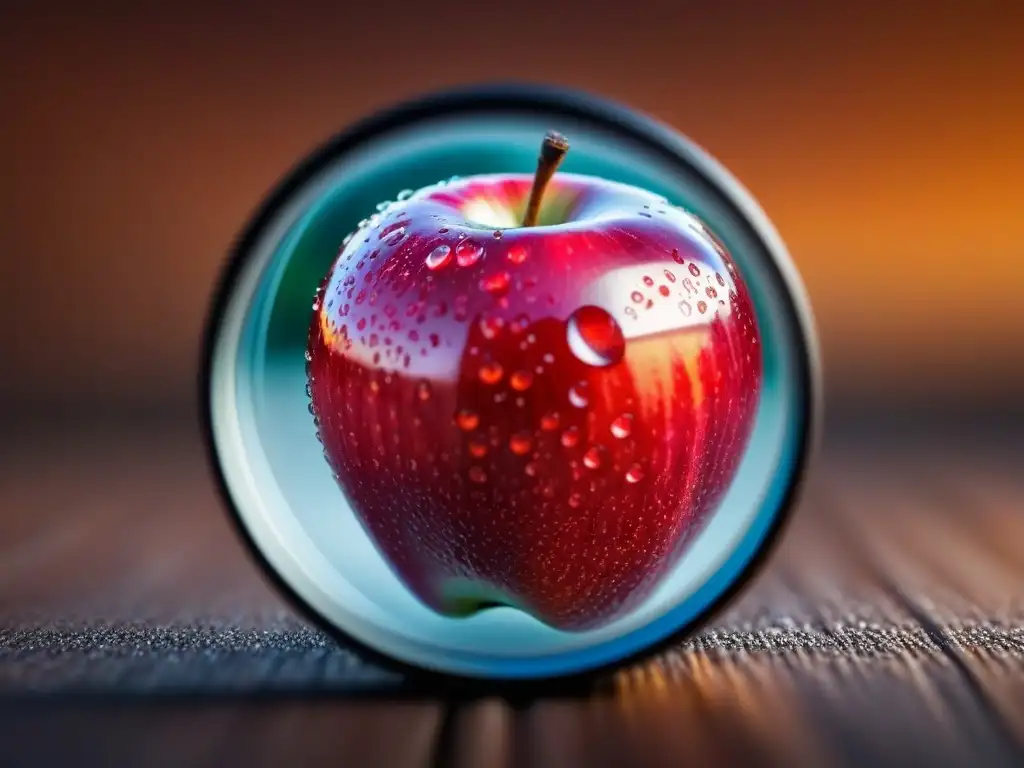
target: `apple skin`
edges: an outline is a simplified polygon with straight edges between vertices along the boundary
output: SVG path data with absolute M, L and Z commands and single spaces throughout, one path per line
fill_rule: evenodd
M 511 605 L 562 631 L 580 631 L 604 625 L 635 608 L 686 551 L 730 485 L 752 430 L 762 379 L 760 339 L 747 288 L 729 254 L 695 217 L 644 190 L 591 177 L 558 173 L 547 190 L 537 227 L 517 227 L 533 180 L 529 175 L 477 176 L 428 187 L 385 208 L 350 235 L 316 295 L 307 351 L 308 394 L 325 457 L 367 533 L 397 576 L 423 603 L 444 616 L 466 616 L 495 605 Z

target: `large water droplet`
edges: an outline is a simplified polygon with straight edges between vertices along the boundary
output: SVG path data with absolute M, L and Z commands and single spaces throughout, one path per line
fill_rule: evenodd
M 633 426 L 633 418 L 632 414 L 622 414 L 611 423 L 610 430 L 612 435 L 618 439 L 622 439 L 626 438 L 631 434 Z
M 512 452 L 517 455 L 524 455 L 529 452 L 532 446 L 532 438 L 528 432 L 519 432 L 512 435 L 509 441 L 509 447 Z
M 596 469 L 600 467 L 601 463 L 601 452 L 600 448 L 596 446 L 593 446 L 587 450 L 583 457 L 583 462 L 586 467 L 590 469 Z
M 459 411 L 456 417 L 457 426 L 464 431 L 470 431 L 476 428 L 479 423 L 479 417 L 475 412 L 465 409 Z
M 625 478 L 630 484 L 635 484 L 643 480 L 644 474 L 642 467 L 638 464 L 634 464 L 626 473 Z
M 522 264 L 527 259 L 528 253 L 526 247 L 518 243 L 510 248 L 507 254 L 507 259 L 512 263 L 516 265 Z
M 558 428 L 560 421 L 560 415 L 556 412 L 552 411 L 543 415 L 540 421 L 541 428 L 546 431 L 552 431 Z
M 441 268 L 451 262 L 451 250 L 450 246 L 442 244 L 436 247 L 426 258 L 426 266 L 431 270 L 436 270 Z
M 510 381 L 512 388 L 518 391 L 525 391 L 532 385 L 534 377 L 529 371 L 519 370 L 512 374 Z
M 385 242 L 387 245 L 392 246 L 397 245 L 405 236 L 406 231 L 404 227 L 399 227 L 392 232 L 386 237 Z
M 568 395 L 570 403 L 575 407 L 580 408 L 584 408 L 588 405 L 589 401 L 588 387 L 586 382 L 580 382 L 569 389 Z
M 567 323 L 567 340 L 569 348 L 578 359 L 588 365 L 596 367 L 604 367 L 616 364 L 623 358 L 625 351 L 625 339 L 621 328 L 615 319 L 605 310 L 595 306 L 588 305 L 577 309 L 570 317 Z
M 563 432 L 560 441 L 564 447 L 569 448 L 576 446 L 579 441 L 579 429 L 576 427 L 570 427 Z
M 484 278 L 480 282 L 480 288 L 493 296 L 498 297 L 504 296 L 508 291 L 510 286 L 511 280 L 509 273 L 503 271 L 495 273 Z
M 484 383 L 490 385 L 498 383 L 501 379 L 504 372 L 502 366 L 495 361 L 490 361 L 481 366 L 478 373 L 479 379 Z
M 467 267 L 477 263 L 483 255 L 483 248 L 475 243 L 468 241 L 464 241 L 456 247 L 455 255 L 458 265 L 462 267 Z

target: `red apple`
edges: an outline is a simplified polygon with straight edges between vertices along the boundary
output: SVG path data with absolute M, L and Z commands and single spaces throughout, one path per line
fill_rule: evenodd
M 548 136 L 536 175 L 483 175 L 437 184 L 381 207 L 345 244 L 316 296 L 307 356 L 311 404 L 327 460 L 367 533 L 401 581 L 426 605 L 445 616 L 464 616 L 493 605 L 515 606 L 559 630 L 581 630 L 605 624 L 637 606 L 687 549 L 728 488 L 751 433 L 761 384 L 760 339 L 747 288 L 726 250 L 697 218 L 642 189 L 587 176 L 553 173 L 567 146 Z

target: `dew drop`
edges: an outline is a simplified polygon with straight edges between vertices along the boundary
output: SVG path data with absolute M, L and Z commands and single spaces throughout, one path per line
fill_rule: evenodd
M 676 282 L 676 277 L 674 273 L 667 269 L 664 272 L 665 277 L 668 281 L 673 283 Z
M 579 360 L 588 365 L 596 367 L 605 367 L 616 364 L 623 358 L 625 351 L 625 339 L 621 328 L 614 318 L 606 311 L 599 307 L 589 305 L 577 309 L 570 317 L 567 323 L 567 342 L 570 349 Z
M 721 273 L 717 272 L 716 271 L 715 276 L 719 286 L 724 287 L 726 286 L 726 282 Z
M 634 464 L 626 473 L 625 478 L 630 484 L 635 484 L 643 480 L 644 474 L 642 467 L 638 464 Z
M 385 242 L 387 245 L 392 246 L 397 245 L 405 236 L 406 231 L 404 227 L 399 227 L 392 232 L 386 237 Z
M 560 416 L 557 412 L 553 411 L 542 415 L 540 422 L 541 428 L 546 431 L 553 431 L 558 428 L 560 421 Z
M 678 306 L 683 315 L 689 317 L 692 313 L 692 307 L 689 302 L 684 300 L 680 302 Z
M 685 264 L 685 259 L 681 255 L 678 249 L 673 249 L 672 253 L 672 257 L 675 262 L 681 264 Z
M 430 252 L 426 258 L 426 266 L 431 270 L 437 270 L 447 265 L 451 260 L 451 248 L 447 245 L 443 244 L 438 246 Z
M 471 481 L 477 484 L 483 484 L 487 482 L 487 476 L 484 470 L 478 466 L 474 466 L 469 471 L 469 477 Z
M 501 271 L 488 276 L 482 279 L 479 285 L 482 290 L 496 297 L 504 296 L 508 292 L 511 282 L 511 278 L 508 272 Z
M 491 340 L 495 339 L 500 333 L 504 326 L 504 321 L 499 317 L 484 317 L 479 322 L 479 326 L 482 334 L 486 339 Z
M 409 199 L 414 193 L 414 191 L 410 189 L 404 189 L 399 192 L 395 199 L 399 202 L 402 202 Z
M 474 437 L 469 443 L 468 447 L 471 455 L 476 458 L 482 458 L 488 453 L 488 447 L 486 441 L 481 437 Z
M 525 466 L 524 470 L 527 475 L 531 477 L 536 477 L 539 472 L 539 466 L 537 462 L 530 462 Z
M 483 254 L 483 248 L 475 243 L 468 241 L 464 241 L 456 247 L 455 253 L 457 264 L 461 267 L 466 267 L 474 265 L 479 261 Z
M 659 292 L 661 296 L 666 297 L 670 295 L 670 289 L 665 285 L 661 285 L 659 288 Z
M 708 297 L 713 299 L 717 297 L 717 291 L 714 287 L 709 285 L 706 289 L 706 293 Z
M 633 418 L 632 414 L 622 414 L 613 421 L 610 427 L 611 434 L 618 439 L 625 439 L 631 434 L 633 426 Z
M 501 229 L 497 229 L 493 231 L 492 235 L 495 240 L 499 240 L 501 239 L 503 235 L 503 231 Z
M 432 395 L 432 388 L 429 382 L 423 380 L 417 386 L 417 395 L 420 401 L 426 401 L 430 399 Z
M 635 303 L 641 303 L 643 300 L 643 294 L 639 291 L 633 291 L 631 294 L 631 300 Z
M 458 411 L 456 418 L 456 423 L 458 427 L 464 431 L 471 431 L 479 425 L 479 417 L 475 412 L 465 409 Z
M 568 448 L 576 446 L 579 441 L 579 431 L 577 427 L 570 427 L 562 433 L 560 441 L 562 446 Z
M 588 387 L 587 382 L 580 382 L 570 388 L 568 395 L 570 403 L 575 407 L 580 408 L 584 408 L 589 404 Z
M 587 450 L 583 457 L 583 464 L 588 468 L 593 470 L 599 468 L 601 464 L 601 451 L 596 445 Z
M 509 447 L 512 452 L 517 455 L 524 455 L 528 453 L 532 446 L 532 440 L 529 432 L 519 432 L 512 435 L 509 441 Z
M 490 385 L 497 384 L 501 379 L 504 372 L 502 366 L 495 361 L 490 361 L 482 365 L 478 372 L 479 379 L 484 383 Z
M 525 246 L 518 244 L 511 247 L 507 253 L 507 258 L 512 264 L 519 265 L 526 261 L 528 256 L 528 252 Z
M 700 276 L 700 270 L 696 263 L 691 262 L 688 267 L 690 274 L 694 276 Z
M 626 315 L 630 318 L 635 320 L 638 316 L 634 308 L 627 306 L 624 311 Z
M 650 287 L 654 285 L 654 279 L 649 276 L 645 275 L 642 279 L 644 285 Z
M 701 300 L 697 302 L 697 306 L 698 312 L 702 313 L 702 314 L 706 312 L 707 308 L 707 303 Z
M 519 370 L 514 372 L 510 378 L 510 383 L 513 389 L 521 392 L 527 390 L 532 385 L 534 377 L 529 371 Z
M 582 503 L 582 495 L 578 492 L 572 492 L 568 498 L 568 505 L 572 508 L 578 508 Z

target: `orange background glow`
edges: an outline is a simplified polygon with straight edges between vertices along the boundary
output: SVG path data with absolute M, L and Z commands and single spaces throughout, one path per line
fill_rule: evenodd
M 191 398 L 198 340 L 210 290 L 232 239 L 262 196 L 308 149 L 356 118 L 424 90 L 496 79 L 532 80 L 581 87 L 628 103 L 675 125 L 726 164 L 758 198 L 787 241 L 807 285 L 819 321 L 830 393 L 842 398 L 878 395 L 985 398 L 1018 392 L 1024 377 L 1024 11 L 1004 3 L 640 2 L 513 2 L 272 3 L 258 0 L 247 5 L 209 2 L 191 11 L 178 4 L 41 4 L 38 11 L 8 10 L 0 27 L 0 155 L 2 162 L 0 329 L 3 395 L 21 402 L 96 399 L 119 403 L 185 403 Z

